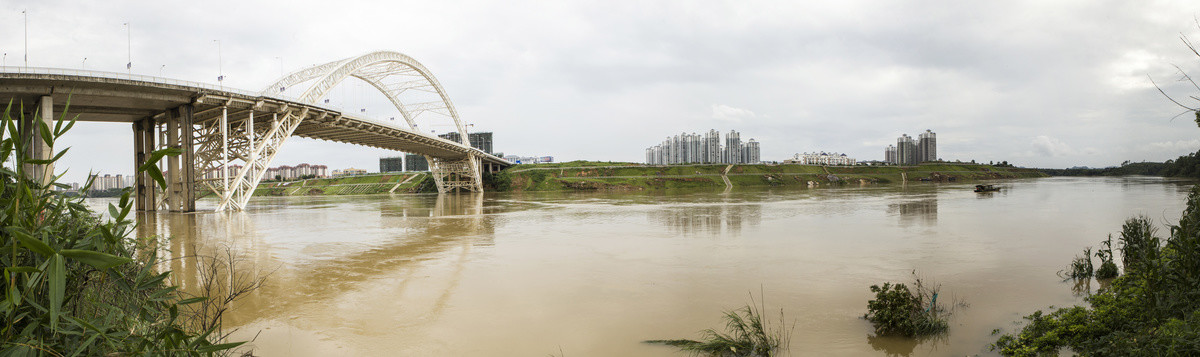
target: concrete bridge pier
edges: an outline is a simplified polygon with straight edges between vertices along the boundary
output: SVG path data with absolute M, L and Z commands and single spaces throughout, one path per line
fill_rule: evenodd
M 160 116 L 161 120 L 150 117 L 135 121 L 133 125 L 134 135 L 135 188 L 136 196 L 135 203 L 138 211 L 156 211 L 161 208 L 173 212 L 195 212 L 195 194 L 194 105 L 186 104 L 167 111 Z M 148 161 L 154 149 L 180 149 L 181 153 L 175 156 L 167 156 L 158 163 L 164 176 L 166 187 L 158 188 L 154 180 L 147 173 L 136 171 Z M 163 140 L 156 146 L 156 138 Z M 160 191 L 163 197 L 157 197 Z
M 156 125 L 153 117 L 147 117 L 133 122 L 134 141 L 134 178 L 135 202 L 136 210 L 149 212 L 156 211 L 158 206 L 155 189 L 157 185 L 148 173 L 139 170 L 141 166 L 148 162 L 151 154 L 155 149 Z
M 39 98 L 33 108 L 29 108 L 27 113 L 23 113 L 23 117 L 17 122 L 19 133 L 27 144 L 25 150 L 27 159 L 46 160 L 51 158 L 53 153 L 49 143 L 43 140 L 41 134 L 41 128 L 37 121 L 42 121 L 52 131 L 54 127 L 53 97 L 46 95 Z M 54 174 L 54 164 L 25 164 L 23 168 L 24 176 L 43 186 L 47 185 Z
M 168 112 L 166 118 L 166 133 L 164 147 L 178 149 L 182 151 L 179 156 L 168 156 L 166 161 L 165 178 L 168 187 L 164 188 L 167 208 L 173 212 L 195 212 L 195 189 L 194 110 L 193 104 L 186 104 L 173 109 Z

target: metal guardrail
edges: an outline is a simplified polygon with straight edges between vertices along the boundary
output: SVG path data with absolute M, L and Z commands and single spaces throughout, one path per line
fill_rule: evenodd
M 200 88 L 227 92 L 256 97 L 261 96 L 261 93 L 248 91 L 225 86 L 199 82 L 174 79 L 147 75 L 77 69 L 41 67 L 1 66 L 0 73 L 32 74 L 61 75 L 127 80 Z

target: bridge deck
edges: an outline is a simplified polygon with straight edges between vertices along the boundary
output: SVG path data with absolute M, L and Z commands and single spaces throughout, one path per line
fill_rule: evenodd
M 447 159 L 458 159 L 473 151 L 487 163 L 510 165 L 507 161 L 476 149 L 429 134 L 416 132 L 394 123 L 347 115 L 335 109 L 303 103 L 287 98 L 262 96 L 257 93 L 206 84 L 146 76 L 84 71 L 0 67 L 0 105 L 14 104 L 13 112 L 19 111 L 18 103 L 35 103 L 40 96 L 53 95 L 56 114 L 66 110 L 81 121 L 132 123 L 149 117 L 162 121 L 169 110 L 187 104 L 194 104 L 196 123 L 220 119 L 224 107 L 231 122 L 244 121 L 253 113 L 255 128 L 269 127 L 272 114 L 287 108 L 308 108 L 307 116 L 292 135 L 420 154 Z M 33 111 L 32 104 L 25 111 Z

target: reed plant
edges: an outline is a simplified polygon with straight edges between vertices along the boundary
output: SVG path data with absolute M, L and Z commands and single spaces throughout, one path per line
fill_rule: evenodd
M 0 264 L 3 268 L 0 309 L 0 356 L 208 356 L 227 352 L 242 343 L 214 343 L 210 335 L 214 329 L 203 331 L 189 330 L 180 323 L 181 307 L 206 301 L 205 297 L 181 298 L 174 287 L 165 283 L 171 272 L 155 270 L 156 257 L 152 249 L 142 250 L 142 242 L 131 237 L 134 225 L 130 217 L 132 189 L 125 189 L 117 204 L 108 205 L 109 220 L 103 221 L 85 206 L 82 198 L 68 196 L 53 188 L 67 188 L 50 169 L 68 150 L 54 151 L 54 145 L 75 123 L 75 118 L 67 118 L 66 112 L 51 125 L 39 119 L 25 117 L 23 108 L 14 109 L 10 101 L 0 119 L 0 233 Z M 155 163 L 164 156 L 178 153 L 176 149 L 156 151 L 141 169 L 165 188 L 164 180 Z M 31 148 L 38 139 L 47 144 L 52 154 L 49 159 L 31 157 Z
M 749 304 L 741 308 L 725 312 L 723 318 L 725 325 L 724 332 L 713 329 L 707 329 L 701 332 L 702 336 L 701 340 L 678 339 L 674 340 L 649 340 L 643 342 L 669 345 L 697 355 L 724 357 L 760 357 L 775 356 L 789 349 L 792 327 L 787 327 L 784 312 L 780 310 L 778 324 L 773 324 L 764 318 L 765 304 L 760 298 L 757 302 L 752 294 Z
M 1068 266 L 1066 270 L 1059 271 L 1058 275 L 1065 280 L 1077 280 L 1075 281 L 1091 279 L 1094 274 L 1094 268 L 1092 260 L 1092 251 L 1090 246 L 1084 249 L 1083 254 L 1075 257 Z

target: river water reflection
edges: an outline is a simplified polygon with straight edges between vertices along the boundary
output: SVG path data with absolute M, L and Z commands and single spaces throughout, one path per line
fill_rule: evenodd
M 781 310 L 795 323 L 791 352 L 795 355 L 987 355 L 993 328 L 1011 331 L 1022 315 L 1047 306 L 1082 302 L 1055 274 L 1086 246 L 1095 246 L 1131 215 L 1146 214 L 1159 223 L 1179 218 L 1190 183 L 1152 178 L 1051 178 L 1000 182 L 1005 191 L 976 195 L 967 184 L 890 186 L 814 189 L 609 193 L 539 193 L 273 198 L 254 199 L 248 212 L 144 215 L 141 233 L 170 236 L 170 255 L 214 254 L 228 248 L 243 257 L 238 269 L 272 272 L 265 286 L 237 303 L 225 324 L 240 329 L 235 338 L 253 338 L 257 356 L 396 355 L 480 356 L 680 356 L 673 348 L 639 343 L 645 339 L 696 338 L 700 329 L 721 327 L 720 312 L 744 306 L 750 293 L 764 292 L 768 310 Z M 942 295 L 967 303 L 955 312 L 948 336 L 921 341 L 872 337 L 872 328 L 863 318 L 872 283 L 911 281 L 913 274 L 942 285 Z M 195 262 L 179 258 L 170 263 L 178 283 L 187 288 L 197 282 Z

